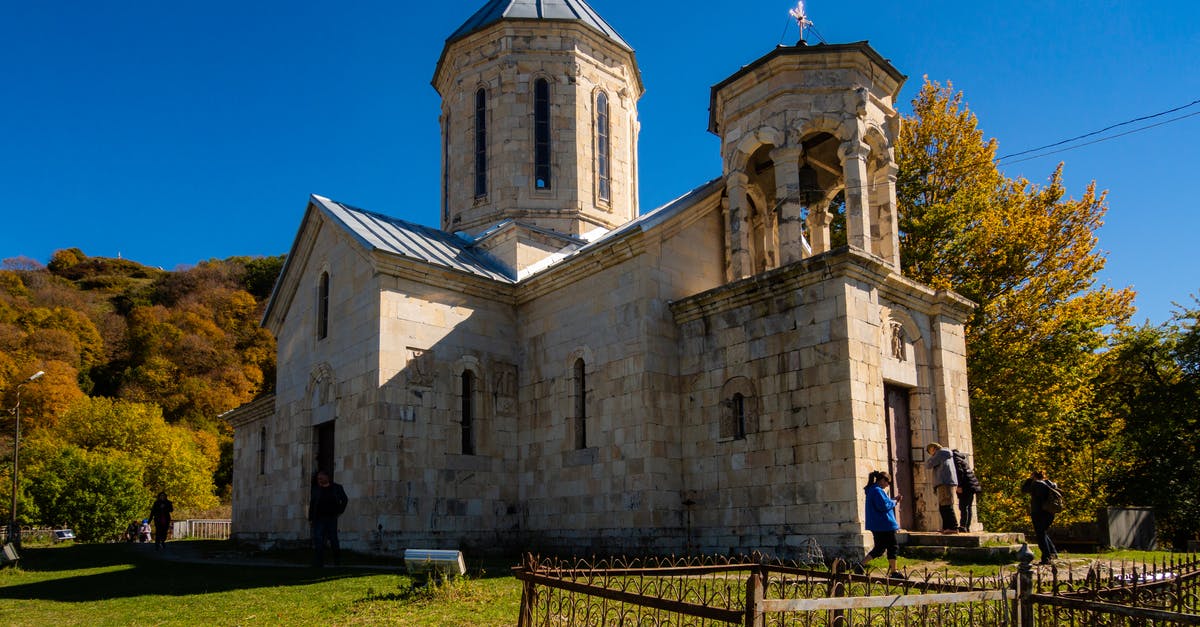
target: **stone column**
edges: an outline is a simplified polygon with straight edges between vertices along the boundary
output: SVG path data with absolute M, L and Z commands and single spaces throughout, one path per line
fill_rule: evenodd
M 898 272 L 900 271 L 899 232 L 896 194 L 897 168 L 894 162 L 890 162 L 875 173 L 871 193 L 871 205 L 877 209 L 873 217 L 877 227 L 876 253 L 888 263 Z
M 869 197 L 867 169 L 867 161 L 871 148 L 860 140 L 853 139 L 842 144 L 839 150 L 839 157 L 842 161 L 845 184 L 846 224 L 847 245 L 872 253 L 870 242 Z
M 832 222 L 832 216 L 826 208 L 830 202 L 830 198 L 822 198 L 818 205 L 809 207 L 808 222 L 811 241 L 812 255 L 820 254 L 830 250 L 830 226 Z
M 778 239 L 780 254 L 779 262 L 781 266 L 803 259 L 801 212 L 802 207 L 799 195 L 799 161 L 804 152 L 801 146 L 787 146 L 773 149 L 770 154 L 775 169 L 776 197 L 779 208 Z
M 741 172 L 733 172 L 726 176 L 729 205 L 729 240 L 730 250 L 729 255 L 731 280 L 736 280 L 750 276 L 753 272 L 753 263 L 750 246 L 749 204 L 747 200 L 747 192 L 748 176 Z

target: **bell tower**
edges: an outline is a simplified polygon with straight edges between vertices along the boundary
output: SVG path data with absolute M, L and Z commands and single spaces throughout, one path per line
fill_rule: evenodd
M 478 234 L 503 221 L 576 237 L 598 228 L 609 230 L 637 217 L 637 102 L 644 91 L 632 48 L 583 0 L 490 0 L 447 39 L 432 82 L 442 98 L 442 196 L 441 229 Z
M 780 46 L 712 88 L 709 130 L 720 137 L 727 196 L 727 267 L 729 280 L 736 280 L 830 250 L 831 205 L 840 195 L 845 205 L 845 244 L 877 256 L 899 273 L 900 265 L 894 146 L 901 122 L 893 104 L 906 77 L 865 42 L 807 46 L 802 40 L 797 46 Z

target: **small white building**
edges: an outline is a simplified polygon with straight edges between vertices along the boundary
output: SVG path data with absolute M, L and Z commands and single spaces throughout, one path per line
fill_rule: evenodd
M 891 469 L 907 506 L 900 511 L 908 529 L 939 529 L 936 503 L 920 463 L 928 440 L 971 451 L 963 322 L 972 306 L 960 296 L 921 285 L 900 275 L 893 147 L 900 121 L 893 103 L 905 78 L 866 43 L 775 48 L 711 88 L 710 130 L 720 137 L 724 174 L 647 213 L 637 207 L 637 102 L 643 90 L 632 48 L 582 0 L 492 0 L 448 38 L 432 81 L 442 97 L 442 219 L 438 230 L 312 196 L 263 320 L 279 341 L 276 391 L 226 415 L 234 430 L 233 534 L 239 540 L 267 543 L 307 540 L 306 509 L 311 476 L 328 468 L 351 498 L 340 524 L 344 546 L 387 553 L 407 547 L 620 553 L 761 550 L 787 557 L 813 539 L 830 552 L 860 550 L 870 539 L 863 526 L 862 487 L 870 470 Z

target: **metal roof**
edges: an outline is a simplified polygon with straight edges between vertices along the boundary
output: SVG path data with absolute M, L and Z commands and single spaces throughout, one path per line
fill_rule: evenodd
M 595 10 L 582 0 L 491 0 L 473 15 L 446 40 L 447 44 L 504 19 L 572 20 L 581 22 L 602 33 L 627 50 L 633 50 L 621 37 Z
M 473 247 L 471 242 L 447 232 L 360 209 L 319 196 L 313 195 L 314 204 L 342 226 L 368 249 L 377 250 L 431 264 L 506 283 L 516 283 L 516 277 L 510 275 L 510 271 L 481 251 Z

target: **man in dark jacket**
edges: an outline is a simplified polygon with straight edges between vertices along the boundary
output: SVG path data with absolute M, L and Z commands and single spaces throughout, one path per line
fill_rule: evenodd
M 958 481 L 957 489 L 959 512 L 959 532 L 968 532 L 973 518 L 973 507 L 976 495 L 982 493 L 981 484 L 969 464 L 966 454 L 954 448 L 952 454 Z
M 1052 559 L 1056 559 L 1058 555 L 1057 551 L 1048 534 L 1049 529 L 1056 515 L 1046 509 L 1045 504 L 1051 497 L 1051 489 L 1057 490 L 1057 485 L 1052 481 L 1048 479 L 1043 471 L 1035 470 L 1027 480 L 1021 486 L 1021 491 L 1030 494 L 1030 512 L 1036 540 L 1041 552 L 1040 564 L 1050 564 Z
M 315 483 L 312 487 L 308 512 L 308 519 L 311 525 L 314 548 L 314 566 L 322 567 L 324 563 L 324 544 L 328 543 L 332 551 L 334 564 L 340 564 L 340 549 L 337 532 L 337 519 L 345 510 L 349 500 L 342 486 L 332 481 L 328 472 L 322 470 L 317 473 Z

